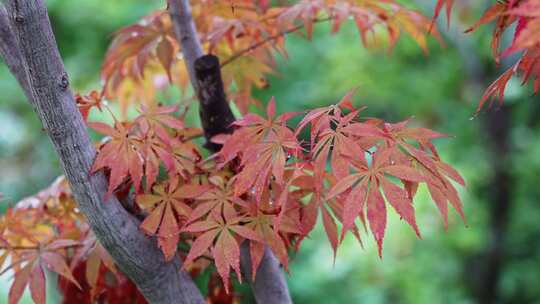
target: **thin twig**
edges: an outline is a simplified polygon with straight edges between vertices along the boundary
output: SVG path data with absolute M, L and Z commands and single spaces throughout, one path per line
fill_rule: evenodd
M 267 43 L 277 39 L 285 35 L 296 32 L 300 30 L 305 27 L 305 23 L 296 26 L 288 30 L 282 31 L 275 35 L 267 37 L 265 39 L 253 44 L 250 46 L 241 50 L 222 62 L 220 67 L 222 68 L 228 64 L 248 53 L 266 44 Z M 317 23 L 329 21 L 333 19 L 332 17 L 327 17 L 320 19 L 314 19 L 312 23 Z

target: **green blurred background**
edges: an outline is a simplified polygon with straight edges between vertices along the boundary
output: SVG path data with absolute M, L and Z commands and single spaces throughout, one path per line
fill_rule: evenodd
M 481 0 L 476 5 L 460 11 L 449 30 L 442 29 L 446 44 L 444 48 L 433 42 L 428 57 L 409 39 L 402 39 L 392 53 L 365 50 L 353 25 L 349 24 L 337 35 L 330 35 L 328 24 L 318 25 L 312 42 L 293 35 L 286 40 L 290 57 L 279 61 L 279 76 L 270 78 L 270 88 L 256 92 L 256 96 L 265 101 L 276 96 L 279 111 L 299 111 L 335 102 L 351 88 L 359 87 L 354 104 L 369 106 L 364 115 L 379 117 L 395 122 L 414 116 L 414 124 L 449 134 L 454 138 L 439 140 L 438 144 L 443 158 L 463 173 L 468 187 L 460 189 L 469 222 L 466 227 L 453 211 L 449 228 L 446 232 L 435 207 L 422 188 L 415 202 L 423 240 L 417 239 L 412 230 L 391 211 L 382 260 L 378 258 L 374 241 L 366 236 L 364 250 L 350 237 L 339 250 L 334 264 L 331 250 L 320 225 L 293 259 L 288 280 L 295 303 L 540 303 L 540 179 L 540 104 L 537 96 L 531 96 L 530 88 L 520 86 L 518 81 L 511 81 L 505 105 L 471 119 L 484 89 L 503 69 L 494 65 L 490 52 L 491 27 L 486 27 L 473 34 L 461 34 L 482 12 Z M 75 90 L 84 92 L 99 86 L 99 70 L 112 33 L 162 5 L 162 1 L 108 0 L 48 0 L 49 12 L 60 49 Z M 34 113 L 5 67 L 0 65 L 0 191 L 6 198 L 0 209 L 49 185 L 60 172 L 59 163 Z M 0 280 L 0 303 L 6 302 L 10 278 L 3 276 Z M 431 15 L 430 1 L 417 1 L 426 15 Z

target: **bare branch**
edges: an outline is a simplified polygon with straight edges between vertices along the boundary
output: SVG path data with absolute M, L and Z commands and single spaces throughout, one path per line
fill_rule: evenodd
M 96 153 L 88 135 L 84 122 L 75 102 L 50 24 L 44 0 L 7 0 L 6 5 L 8 20 L 19 47 L 23 62 L 22 66 L 28 77 L 28 86 L 21 82 L 35 109 L 59 156 L 68 181 L 79 207 L 88 220 L 98 239 L 111 255 L 119 267 L 138 287 L 150 303 L 204 303 L 200 293 L 188 275 L 180 271 L 181 265 L 179 258 L 175 258 L 173 262 L 167 263 L 153 240 L 145 236 L 138 228 L 139 222 L 125 210 L 114 196 L 103 202 L 108 184 L 103 174 L 90 175 L 90 169 Z

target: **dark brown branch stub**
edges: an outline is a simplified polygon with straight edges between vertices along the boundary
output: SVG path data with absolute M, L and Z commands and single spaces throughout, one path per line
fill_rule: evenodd
M 206 55 L 199 58 L 195 61 L 194 67 L 196 75 L 197 87 L 197 93 L 199 100 L 200 116 L 206 139 L 205 147 L 214 152 L 220 151 L 221 145 L 216 144 L 211 141 L 211 138 L 219 134 L 230 133 L 233 131 L 231 125 L 235 119 L 227 101 L 222 80 L 219 59 L 213 55 Z

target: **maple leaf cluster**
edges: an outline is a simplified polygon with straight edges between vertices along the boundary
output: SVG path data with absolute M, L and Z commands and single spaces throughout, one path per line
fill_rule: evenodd
M 386 200 L 420 237 L 414 214 L 412 200 L 420 183 L 425 182 L 447 225 L 449 202 L 464 218 L 460 200 L 451 180 L 464 185 L 464 181 L 456 171 L 440 160 L 432 141 L 445 135 L 421 128 L 407 128 L 408 121 L 392 124 L 375 119 L 360 121 L 358 115 L 360 111 L 351 106 L 349 93 L 338 104 L 310 111 L 293 130 L 285 124 L 295 113 L 287 113 L 276 117 L 274 100 L 269 103 L 266 118 L 251 114 L 236 122 L 241 127 L 226 140 L 220 154 L 223 163 L 227 163 L 239 158 L 238 173 L 233 179 L 233 193 L 250 198 L 260 211 L 274 216 L 272 225 L 276 233 L 285 222 L 288 231 L 291 223 L 296 223 L 300 241 L 314 228 L 319 212 L 332 248 L 336 251 L 346 232 L 350 231 L 359 238 L 358 228 L 355 223 L 358 218 L 365 228 L 368 224 L 381 252 L 386 223 Z M 298 135 L 309 127 L 309 139 L 305 143 L 298 141 Z M 341 223 L 342 230 L 339 236 L 336 221 Z M 401 182 L 401 188 L 395 181 Z
M 178 111 L 178 106 L 164 106 L 147 108 L 143 106 L 140 115 L 132 122 L 121 123 L 115 120 L 114 127 L 100 122 L 89 122 L 88 126 L 107 137 L 104 143 L 99 146 L 100 151 L 92 167 L 92 173 L 104 168 L 109 168 L 109 195 L 129 176 L 137 194 L 141 191 L 141 184 L 144 176 L 147 191 L 153 186 L 159 173 L 160 163 L 164 166 L 174 179 L 177 175 L 185 177 L 195 172 L 195 162 L 201 158 L 197 147 L 189 139 L 194 136 L 202 134 L 200 129 L 194 128 L 185 128 L 182 120 L 169 114 Z
M 68 303 L 72 300 L 79 300 L 83 303 L 92 303 L 92 299 L 112 299 L 109 295 L 118 294 L 128 297 L 136 297 L 139 293 L 131 282 L 126 285 L 133 285 L 131 292 L 118 290 L 116 284 L 128 281 L 116 268 L 112 259 L 96 240 L 85 219 L 76 207 L 76 203 L 64 177 L 60 177 L 52 185 L 35 196 L 23 200 L 4 214 L 0 220 L 0 244 L 2 251 L 0 258 L 0 267 L 2 274 L 11 271 L 15 272 L 13 283 L 9 291 L 9 303 L 17 303 L 23 294 L 25 288 L 29 286 L 30 294 L 35 303 L 45 303 L 46 295 L 46 271 L 57 273 L 61 289 L 69 285 L 71 292 L 64 292 L 64 303 Z M 106 284 L 104 280 L 106 276 L 111 277 Z M 83 264 L 87 268 L 80 268 Z
M 78 210 L 67 181 L 62 175 L 53 184 L 36 195 L 20 201 L 15 208 L 11 208 L 0 218 L 0 275 L 11 271 L 15 273 L 13 282 L 9 291 L 8 304 L 18 303 L 25 289 L 29 288 L 32 300 L 36 303 L 45 303 L 46 295 L 46 279 L 50 279 L 46 272 L 58 273 L 58 286 L 63 295 L 61 303 L 131 303 L 146 304 L 147 302 L 135 286 L 117 267 L 113 260 L 95 237 L 84 217 Z M 236 303 L 238 296 L 234 294 L 226 294 L 221 283 L 214 274 L 207 286 L 211 292 L 207 298 L 207 303 Z M 199 274 L 208 265 L 207 261 L 201 260 L 189 268 L 190 273 L 194 276 Z
M 381 253 L 387 218 L 385 199 L 419 236 L 412 200 L 420 183 L 426 184 L 446 223 L 448 222 L 448 203 L 463 216 L 462 206 L 452 180 L 463 185 L 464 181 L 456 171 L 440 160 L 432 140 L 446 136 L 427 129 L 407 127 L 408 121 L 392 124 L 374 119 L 362 121 L 358 118 L 359 110 L 352 106 L 350 92 L 339 104 L 310 111 L 294 129 L 286 123 L 299 113 L 276 114 L 274 99 L 268 103 L 266 117 L 250 113 L 234 123 L 236 130 L 232 135 L 220 135 L 213 139 L 224 146 L 217 154 L 205 160 L 196 157 L 184 159 L 183 166 L 172 166 L 174 155 L 165 143 L 175 142 L 182 133 L 181 123 L 166 125 L 158 122 L 178 121 L 171 115 L 171 109 L 157 107 L 151 115 L 145 112 L 135 120 L 134 140 L 123 124 L 116 122 L 116 129 L 104 124 L 88 123 L 93 127 L 112 138 L 101 146 L 93 170 L 109 169 L 109 194 L 117 191 L 127 183 L 135 189 L 137 206 L 146 216 L 140 227 L 147 235 L 156 237 L 167 260 L 176 254 L 179 243 L 190 244 L 190 249 L 184 261 L 188 268 L 201 257 L 213 260 L 227 290 L 231 268 L 240 280 L 240 243 L 249 239 L 254 276 L 263 256 L 265 245 L 269 247 L 287 269 L 289 251 L 298 249 L 302 240 L 312 231 L 320 213 L 331 246 L 335 252 L 349 230 L 360 240 L 360 231 L 357 220 L 370 230 L 378 244 Z M 151 146 L 155 162 L 145 162 L 145 148 Z M 167 170 L 167 177 L 155 179 L 160 164 Z M 298 136 L 309 128 L 309 140 L 302 142 Z M 162 134 L 154 137 L 139 136 L 140 129 L 151 134 Z M 194 155 L 199 155 L 191 143 L 183 142 Z M 143 178 L 146 186 L 144 191 L 139 189 Z M 154 117 L 159 112 L 160 120 Z M 160 132 L 153 128 L 163 128 Z M 338 224 L 342 226 L 340 234 Z
M 250 113 L 234 123 L 235 131 L 230 135 L 218 135 L 213 140 L 224 145 L 220 151 L 206 159 L 201 158 L 196 146 L 186 134 L 201 133 L 186 127 L 180 117 L 174 116 L 175 107 L 159 107 L 145 110 L 131 122 L 114 122 L 114 126 L 89 121 L 88 125 L 106 136 L 100 147 L 92 170 L 105 170 L 109 177 L 109 195 L 115 195 L 123 202 L 134 196 L 135 210 L 144 218 L 139 227 L 150 237 L 156 237 L 166 260 L 180 253 L 185 268 L 197 273 L 214 264 L 223 282 L 222 287 L 229 293 L 231 269 L 241 281 L 240 262 L 240 245 L 248 240 L 254 279 L 267 246 L 287 269 L 289 251 L 298 250 L 303 239 L 309 235 L 320 216 L 330 244 L 335 252 L 349 231 L 361 242 L 361 230 L 369 230 L 378 244 L 380 255 L 386 228 L 388 204 L 420 237 L 420 231 L 416 222 L 413 199 L 420 184 L 425 184 L 447 226 L 449 204 L 463 217 L 462 205 L 453 183 L 465 184 L 458 173 L 440 159 L 432 141 L 446 136 L 424 128 L 408 128 L 409 121 L 392 124 L 376 119 L 359 119 L 360 110 L 351 105 L 352 91 L 337 104 L 309 111 L 294 129 L 287 122 L 299 113 L 276 114 L 274 99 L 269 102 L 265 117 Z M 116 269 L 113 262 L 88 229 L 88 225 L 77 209 L 66 182 L 61 180 L 44 192 L 19 204 L 1 219 L 2 239 L 4 245 L 3 261 L 9 254 L 16 274 L 10 293 L 10 303 L 16 303 L 26 285 L 30 286 L 32 296 L 37 303 L 44 303 L 44 285 L 43 266 L 61 275 L 62 286 L 82 284 L 90 291 L 83 293 L 67 292 L 76 298 L 114 297 L 116 288 L 128 290 L 126 280 Z M 116 278 L 112 286 L 107 285 L 107 275 Z
M 383 40 L 387 40 L 388 47 L 392 48 L 404 32 L 411 37 L 427 52 L 427 38 L 430 34 L 439 38 L 437 30 L 430 27 L 430 20 L 417 12 L 406 8 L 393 0 L 345 1 L 317 0 L 304 0 L 289 6 L 268 6 L 267 1 L 236 0 L 232 1 L 205 0 L 193 2 L 192 13 L 205 53 L 213 54 L 221 58 L 223 76 L 228 96 L 232 99 L 243 114 L 247 113 L 251 104 L 260 105 L 259 101 L 252 97 L 251 91 L 253 87 L 265 88 L 268 84 L 266 79 L 269 74 L 275 74 L 276 63 L 275 54 L 287 56 L 284 35 L 291 33 L 298 33 L 311 40 L 315 23 L 329 22 L 333 33 L 339 32 L 344 21 L 352 19 L 360 34 L 361 40 L 366 47 L 375 46 Z M 107 100 L 118 100 L 124 112 L 131 104 L 153 104 L 157 93 L 167 87 L 169 82 L 185 90 L 189 84 L 189 78 L 181 57 L 181 48 L 174 38 L 173 28 L 169 14 L 164 11 L 158 11 L 144 18 L 138 23 L 125 28 L 115 33 L 114 39 L 106 55 L 102 71 L 102 78 L 105 84 L 103 94 Z M 377 39 L 382 33 L 386 33 L 386 39 Z
M 516 75 L 520 77 L 523 85 L 529 82 L 533 84 L 533 91 L 536 95 L 540 90 L 540 3 L 536 0 L 506 0 L 504 1 L 498 1 L 487 9 L 483 16 L 465 32 L 471 32 L 486 24 L 494 22 L 495 26 L 491 45 L 494 58 L 497 64 L 500 64 L 501 59 L 517 53 L 521 53 L 520 58 L 487 88 L 478 106 L 477 112 L 487 103 L 491 106 L 498 99 L 499 105 L 503 103 L 506 88 L 510 79 Z M 444 5 L 446 7 L 448 20 L 450 20 L 450 15 L 454 0 L 438 0 L 433 20 L 438 17 Z M 501 46 L 503 34 L 508 30 L 515 27 L 512 41 L 510 45 L 503 50 Z

